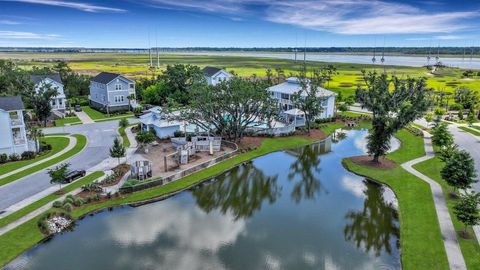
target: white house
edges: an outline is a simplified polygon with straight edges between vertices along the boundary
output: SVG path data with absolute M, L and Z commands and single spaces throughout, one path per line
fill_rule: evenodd
M 109 112 L 129 110 L 129 108 L 138 106 L 135 97 L 135 82 L 118 74 L 106 72 L 102 72 L 90 80 L 90 89 L 89 102 L 92 107 L 105 112 Z M 128 99 L 133 95 L 134 99 Z
M 297 126 L 304 126 L 304 112 L 294 107 L 292 100 L 293 94 L 298 93 L 302 89 L 298 78 L 294 77 L 289 77 L 283 83 L 267 88 L 267 90 L 271 95 L 271 97 L 277 101 L 278 106 L 281 116 L 284 117 L 287 122 L 295 122 Z M 334 116 L 335 100 L 335 93 L 326 89 L 319 87 L 317 96 L 324 98 L 322 105 L 322 112 L 313 118 L 328 118 Z
M 30 79 L 34 84 L 34 88 L 37 93 L 43 86 L 48 85 L 53 88 L 57 90 L 57 95 L 51 98 L 52 111 L 57 111 L 64 114 L 66 107 L 66 97 L 64 91 L 64 86 L 62 82 L 61 78 L 59 74 L 50 74 L 48 75 L 30 75 Z
M 19 154 L 19 155 L 25 151 L 35 151 L 35 142 L 31 141 L 27 139 L 23 113 L 24 109 L 24 105 L 20 96 L 6 96 L 0 98 L 0 153 L 5 153 L 9 155 L 13 153 Z
M 180 131 L 183 124 L 182 122 L 174 120 L 169 120 L 164 113 L 162 113 L 158 107 L 156 107 L 149 110 L 149 112 L 140 116 L 140 121 L 142 128 L 142 130 L 146 131 L 153 130 L 158 138 L 162 138 L 161 139 L 173 137 L 175 132 Z
M 206 66 L 202 71 L 204 72 L 206 81 L 210 85 L 216 85 L 222 81 L 226 81 L 232 78 L 233 76 L 232 74 L 222 69 L 221 69 L 214 67 Z

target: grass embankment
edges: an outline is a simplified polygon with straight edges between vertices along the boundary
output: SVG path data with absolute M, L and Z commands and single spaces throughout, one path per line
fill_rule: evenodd
M 85 148 L 87 142 L 87 138 L 82 135 L 76 134 L 72 135 L 77 139 L 77 143 L 72 149 L 61 155 L 55 158 L 49 160 L 37 165 L 9 176 L 5 178 L 0 179 L 0 186 L 1 186 L 29 175 L 37 172 L 44 169 L 61 162 L 75 155 Z M 52 136 L 47 138 L 53 138 Z
M 42 240 L 44 236 L 37 227 L 37 221 L 47 212 L 44 212 L 14 229 L 0 236 L 0 250 L 2 251 L 0 254 L 0 267 L 4 266 L 23 252 Z M 62 196 L 52 194 L 0 220 L 5 226 L 8 218 L 11 222 L 31 212 L 56 199 Z M 104 172 L 95 172 L 79 180 L 64 188 L 66 193 L 71 191 L 102 176 Z
M 106 121 L 113 120 L 119 120 L 119 119 L 132 117 L 135 115 L 131 112 L 128 112 L 120 114 L 110 114 L 110 117 L 105 113 L 96 110 L 88 106 L 82 106 L 82 110 L 93 120 L 96 122 Z
M 64 137 L 57 138 L 45 137 L 40 140 L 52 146 L 52 149 L 46 153 L 40 155 L 35 158 L 30 160 L 26 160 L 11 162 L 4 164 L 0 165 L 0 178 L 4 174 L 18 169 L 23 167 L 45 159 L 50 157 L 61 151 L 67 147 L 69 143 L 69 139 Z
M 476 136 L 480 136 L 480 131 L 477 131 L 473 129 L 467 127 L 461 126 L 458 127 L 458 128 L 471 134 Z
M 280 138 L 268 138 L 264 140 L 261 146 L 254 150 L 241 154 L 179 180 L 164 185 L 115 198 L 108 201 L 88 205 L 78 208 L 71 212 L 72 218 L 79 218 L 89 213 L 97 211 L 109 207 L 117 206 L 130 203 L 144 201 L 156 198 L 177 192 L 188 188 L 226 171 L 244 162 L 263 155 L 273 152 L 290 148 L 294 148 L 309 144 L 314 140 L 304 137 L 282 137 Z M 4 266 L 16 257 L 43 239 L 44 237 L 37 227 L 37 221 L 43 215 L 39 215 L 33 219 L 23 224 L 0 237 L 0 250 L 2 250 L 0 257 L 0 267 Z M 323 130 L 326 135 L 330 135 L 336 128 L 341 127 L 341 124 L 327 124 Z
M 436 157 L 420 163 L 413 166 L 416 170 L 429 177 L 439 183 L 442 187 L 443 192 L 446 199 L 448 209 L 456 231 L 464 230 L 464 225 L 460 222 L 459 222 L 454 213 L 453 208 L 457 201 L 457 199 L 451 197 L 449 192 L 453 192 L 453 189 L 442 179 L 440 171 L 444 167 L 445 163 L 437 157 Z M 466 239 L 457 234 L 457 239 L 460 245 L 462 253 L 468 269 L 480 269 L 480 247 L 471 227 L 468 227 L 468 233 L 474 237 L 471 239 Z
M 60 119 L 55 120 L 55 126 L 60 127 L 62 127 L 66 125 L 71 125 L 82 124 L 81 120 L 78 117 L 74 116 L 72 117 L 67 117 Z
M 404 270 L 415 269 L 449 269 L 449 266 L 435 210 L 430 187 L 427 183 L 418 178 L 401 168 L 400 164 L 405 162 L 425 155 L 423 139 L 412 134 L 405 130 L 401 130 L 395 135 L 401 141 L 401 148 L 387 155 L 387 158 L 396 162 L 396 166 L 391 169 L 383 169 L 360 166 L 347 159 L 343 161 L 344 166 L 349 170 L 357 174 L 370 178 L 387 185 L 394 191 L 399 203 L 400 233 L 400 242 L 402 253 L 402 265 Z
M 49 195 L 21 209 L 17 211 L 12 213 L 5 217 L 0 219 L 0 227 L 3 227 L 11 223 L 45 205 L 48 203 L 53 201 L 59 198 L 65 194 L 70 192 L 84 185 L 92 182 L 105 174 L 102 172 L 94 172 L 89 174 L 82 178 L 75 181 L 67 186 L 66 186 L 57 192 Z

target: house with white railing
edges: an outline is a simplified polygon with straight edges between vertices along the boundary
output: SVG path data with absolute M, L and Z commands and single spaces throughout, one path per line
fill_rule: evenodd
M 42 87 L 49 86 L 57 91 L 57 94 L 51 98 L 50 104 L 51 104 L 53 114 L 54 113 L 59 112 L 62 116 L 66 109 L 66 97 L 64 91 L 64 86 L 62 82 L 61 78 L 59 74 L 49 74 L 47 75 L 31 75 L 29 79 L 33 82 L 36 93 L 38 93 Z
M 277 103 L 280 116 L 289 124 L 293 123 L 296 127 L 305 126 L 305 113 L 299 109 L 295 107 L 293 100 L 293 95 L 301 91 L 302 87 L 298 78 L 294 77 L 286 78 L 286 81 L 268 88 L 267 89 L 271 96 Z M 313 118 L 328 118 L 334 116 L 336 94 L 333 92 L 319 86 L 317 93 L 317 96 L 322 98 L 321 111 L 319 115 L 313 116 Z M 306 86 L 310 88 L 310 85 Z
M 5 153 L 9 155 L 13 153 L 20 154 L 26 151 L 35 151 L 35 142 L 27 140 L 26 129 L 24 121 L 24 105 L 20 96 L 6 96 L 0 98 L 0 153 Z

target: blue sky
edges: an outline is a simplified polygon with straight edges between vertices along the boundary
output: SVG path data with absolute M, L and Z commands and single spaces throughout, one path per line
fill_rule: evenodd
M 149 46 L 170 47 L 266 47 L 307 46 L 311 47 L 350 46 L 405 46 L 480 46 L 480 1 L 472 0 L 401 1 L 385 0 L 213 0 L 119 0 L 115 1 L 47 0 L 0 0 L 0 46 L 104 47 L 115 48 L 141 48 Z

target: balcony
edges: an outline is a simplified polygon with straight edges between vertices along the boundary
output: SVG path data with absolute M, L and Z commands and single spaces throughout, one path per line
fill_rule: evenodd
M 11 126 L 22 126 L 23 124 L 23 120 L 19 118 L 12 118 L 10 119 L 11 121 Z

